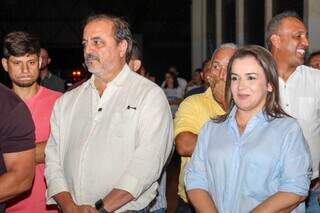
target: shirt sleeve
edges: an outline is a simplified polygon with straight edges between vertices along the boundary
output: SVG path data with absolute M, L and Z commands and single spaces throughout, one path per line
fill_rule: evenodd
M 185 180 L 186 191 L 189 191 L 193 189 L 201 189 L 206 191 L 210 190 L 208 188 L 208 183 L 206 169 L 206 165 L 205 164 L 207 156 L 206 157 L 207 143 L 207 131 L 209 131 L 206 124 L 201 130 L 200 134 L 199 135 L 196 147 L 191 159 L 188 163 L 185 169 L 185 175 L 184 182 Z
M 183 89 L 179 87 L 175 88 L 177 89 L 177 98 L 182 99 L 183 99 L 184 93 Z
M 145 98 L 139 117 L 138 125 L 137 146 L 136 150 L 135 150 L 131 161 L 123 175 L 121 176 L 119 181 L 114 188 L 121 189 L 129 192 L 132 196 L 136 198 L 158 180 L 168 157 L 171 152 L 173 144 L 173 124 L 169 105 L 164 94 L 160 88 L 156 88 L 151 90 Z
M 310 150 L 304 138 L 301 128 L 296 123 L 293 128 L 291 128 L 288 134 L 285 139 L 286 140 L 283 146 L 283 154 L 281 158 L 282 171 L 280 181 L 279 191 L 285 192 L 289 192 L 297 194 L 303 196 L 307 196 L 309 189 L 310 181 L 312 174 L 311 170 L 312 166 Z
M 177 112 L 176 113 L 174 121 L 174 136 L 176 137 L 179 133 L 188 131 L 189 132 L 193 132 L 191 133 L 198 134 L 199 132 L 199 122 L 196 115 L 197 115 L 198 111 L 197 106 L 194 102 L 196 102 L 194 98 L 188 97 L 190 98 L 185 99 L 180 105 Z
M 0 144 L 2 153 L 10 153 L 28 150 L 35 148 L 35 129 L 31 114 L 26 105 L 21 101 L 17 106 L 13 108 L 7 116 L 7 118 L 4 122 L 3 128 L 1 130 L 3 136 L 4 134 L 4 140 Z
M 59 151 L 61 148 L 63 142 L 61 141 L 60 134 L 59 124 L 61 115 L 60 108 L 61 99 L 58 99 L 54 107 L 50 122 L 51 130 L 49 138 L 46 146 L 45 153 L 46 158 L 45 159 L 45 176 L 47 184 L 47 190 L 46 194 L 47 198 L 47 204 L 54 204 L 56 203 L 53 198 L 53 196 L 59 193 L 64 191 L 69 192 L 67 185 L 60 157 Z

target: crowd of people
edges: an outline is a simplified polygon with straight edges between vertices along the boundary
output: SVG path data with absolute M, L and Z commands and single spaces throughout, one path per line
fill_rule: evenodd
M 21 31 L 11 32 L 4 37 L 2 65 L 12 81 L 12 90 L 0 84 L 0 155 L 0 212 L 37 212 L 89 213 L 100 212 L 165 213 L 167 208 L 166 191 L 166 169 L 174 149 L 182 157 L 179 177 L 177 213 L 216 213 L 271 213 L 275 212 L 320 213 L 320 182 L 319 178 L 320 142 L 320 52 L 314 52 L 305 60 L 309 44 L 305 24 L 294 12 L 284 12 L 273 17 L 265 32 L 266 48 L 256 45 L 239 46 L 233 43 L 225 43 L 216 48 L 211 58 L 204 61 L 201 67 L 194 71 L 190 83 L 180 77 L 176 66 L 170 66 L 164 74 L 164 80 L 160 87 L 154 83 L 155 79 L 144 68 L 141 47 L 133 39 L 129 26 L 123 19 L 105 14 L 93 15 L 87 18 L 83 28 L 82 41 L 85 67 L 92 75 L 65 91 L 64 82 L 48 70 L 51 59 L 48 51 L 41 47 L 39 39 L 31 33 Z

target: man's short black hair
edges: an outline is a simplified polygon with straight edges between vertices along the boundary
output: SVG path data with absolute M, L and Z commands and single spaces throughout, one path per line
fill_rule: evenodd
M 315 56 L 320 55 L 320 50 L 319 50 L 312 52 L 308 57 L 306 61 L 306 64 L 309 65 L 310 65 L 310 63 L 311 59 Z
M 15 57 L 23 56 L 27 54 L 35 54 L 40 55 L 40 50 L 41 48 L 39 39 L 34 35 L 30 33 L 22 31 L 16 31 L 8 34 L 4 37 L 3 44 L 3 57 L 8 59 L 11 56 L 17 56 Z
M 302 22 L 303 22 L 302 20 L 296 12 L 292 11 L 286 11 L 279 14 L 278 14 L 271 19 L 268 24 L 265 33 L 265 42 L 267 46 L 267 47 L 270 51 L 272 47 L 271 36 L 276 33 L 282 20 L 288 18 L 293 18 L 297 19 Z
M 143 57 L 142 51 L 141 47 L 137 41 L 133 40 L 132 41 L 132 47 L 131 52 L 127 52 L 126 58 L 126 62 L 129 63 L 129 61 L 133 59 L 142 61 Z

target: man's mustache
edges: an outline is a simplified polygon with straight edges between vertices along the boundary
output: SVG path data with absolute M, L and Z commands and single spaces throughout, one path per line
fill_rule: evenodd
M 99 57 L 93 54 L 87 54 L 84 56 L 85 60 L 86 63 L 90 61 L 95 60 L 99 62 L 100 62 L 100 61 Z

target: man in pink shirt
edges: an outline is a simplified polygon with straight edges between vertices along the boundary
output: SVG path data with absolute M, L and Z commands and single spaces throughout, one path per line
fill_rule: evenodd
M 7 205 L 6 213 L 19 212 L 41 213 L 48 212 L 57 212 L 57 208 L 55 206 L 51 207 L 46 206 L 45 201 L 45 196 L 46 186 L 44 176 L 44 151 L 50 131 L 50 118 L 54 103 L 61 93 L 41 87 L 37 82 L 39 75 L 39 69 L 41 65 L 40 50 L 40 43 L 38 39 L 29 33 L 23 32 L 13 32 L 6 35 L 3 42 L 3 53 L 2 64 L 5 70 L 7 71 L 12 82 L 12 89 L 26 104 L 31 112 L 33 120 L 35 124 L 36 146 L 36 169 L 34 181 L 32 189 L 10 201 Z

